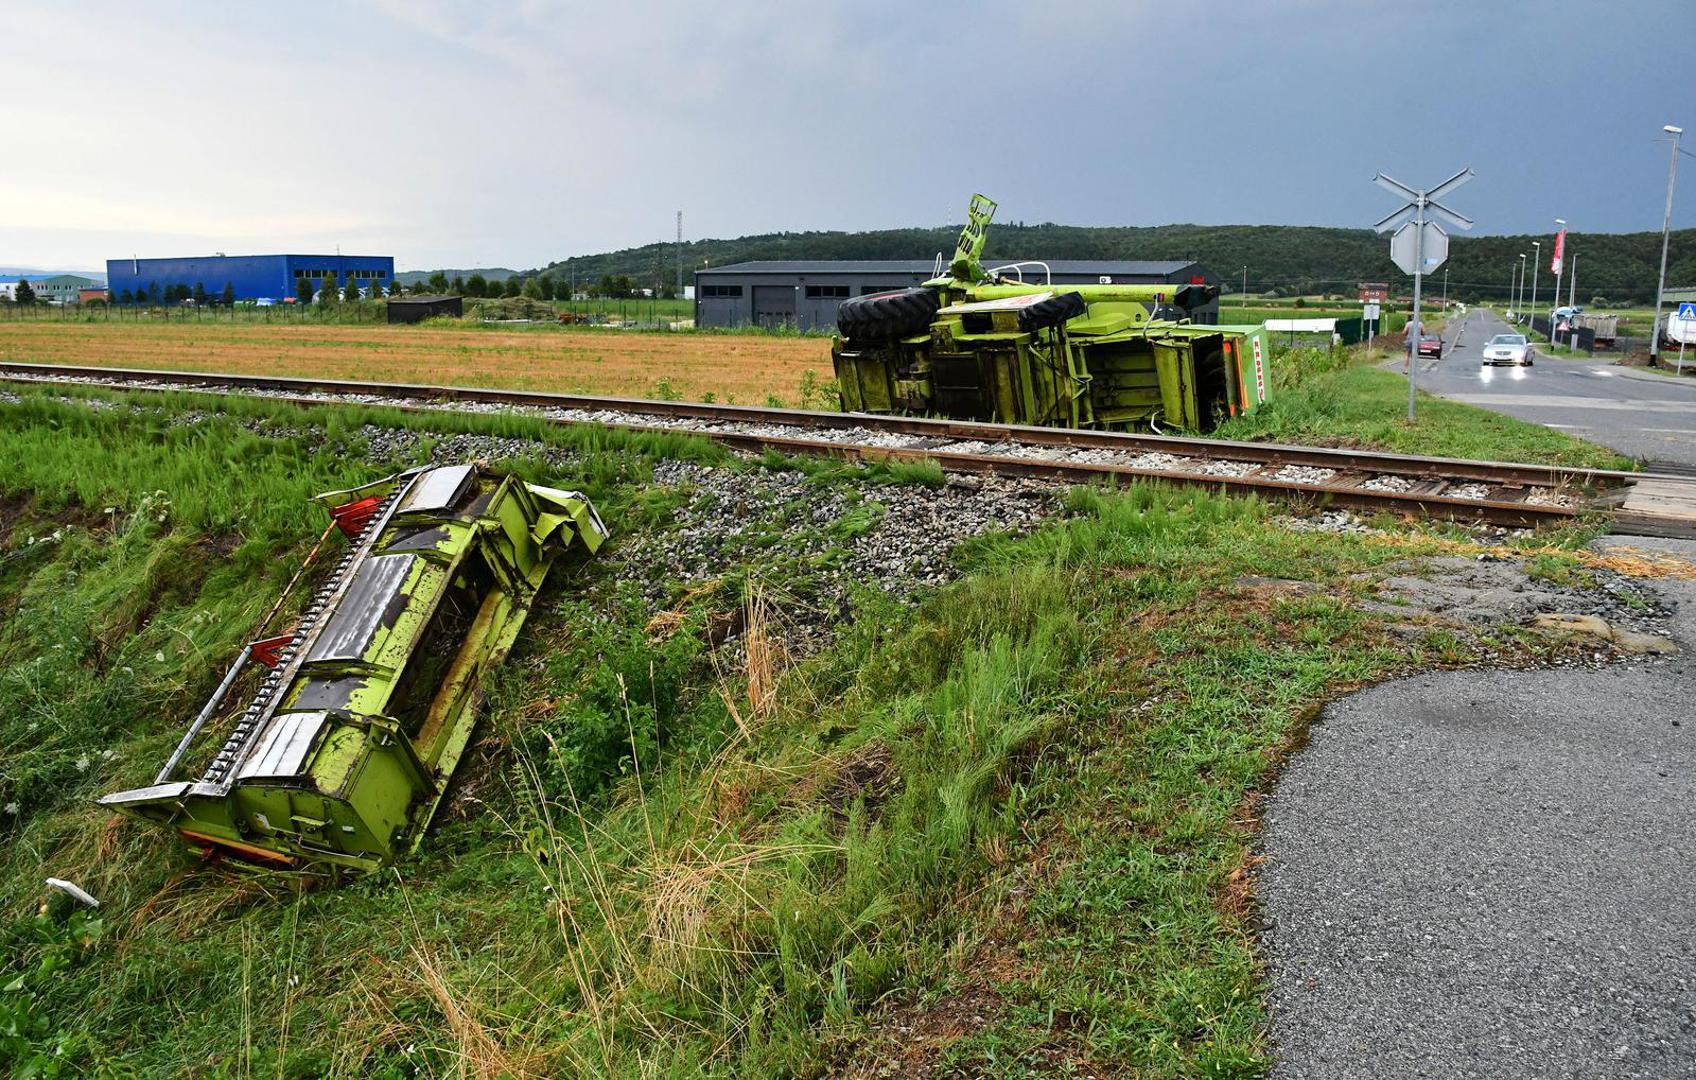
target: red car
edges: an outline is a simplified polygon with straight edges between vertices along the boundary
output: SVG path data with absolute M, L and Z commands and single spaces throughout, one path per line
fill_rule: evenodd
M 1443 342 L 1441 336 L 1425 332 L 1420 334 L 1416 353 L 1421 357 L 1441 358 Z M 1404 329 L 1404 342 L 1410 336 Z

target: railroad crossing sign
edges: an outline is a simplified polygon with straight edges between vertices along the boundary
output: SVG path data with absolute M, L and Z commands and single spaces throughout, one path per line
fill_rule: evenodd
M 1407 274 L 1430 273 L 1442 265 L 1448 254 L 1449 239 L 1447 233 L 1433 222 L 1426 222 L 1421 226 L 1408 222 L 1397 229 L 1391 240 L 1391 251 L 1393 262 Z M 1416 245 L 1416 231 L 1423 229 L 1423 236 Z
M 1471 229 L 1473 221 L 1436 201 L 1474 177 L 1473 171 L 1467 167 L 1430 190 L 1416 190 L 1381 173 L 1374 176 L 1374 182 L 1386 190 L 1409 201 L 1375 225 L 1375 230 L 1381 233 L 1396 229 L 1391 245 L 1392 257 L 1402 269 L 1412 275 L 1414 283 L 1407 370 L 1409 381 L 1408 421 L 1414 422 L 1418 360 L 1418 335 L 1423 327 L 1420 318 L 1421 284 L 1423 274 L 1441 264 L 1447 254 L 1447 235 L 1426 217 L 1434 215 L 1463 230 Z
M 1680 302 L 1678 312 L 1676 317 L 1680 320 L 1696 320 L 1696 302 Z

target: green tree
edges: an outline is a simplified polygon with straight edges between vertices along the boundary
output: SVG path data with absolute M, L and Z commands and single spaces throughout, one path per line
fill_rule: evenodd
M 515 275 L 507 278 L 502 284 L 502 295 L 506 297 L 516 297 L 520 295 L 521 291 L 521 284 L 519 280 Z
M 443 271 L 438 271 L 431 274 L 428 280 L 429 286 L 431 291 L 438 294 L 446 294 L 451 284 Z
M 222 291 L 221 298 L 222 305 L 226 307 L 231 307 L 235 304 L 236 295 L 233 286 L 233 282 L 227 281 Z
M 483 275 L 474 273 L 467 280 L 465 286 L 465 295 L 474 298 L 481 298 L 487 296 L 488 281 Z
M 297 302 L 303 306 L 312 303 L 314 291 L 312 281 L 309 277 L 303 276 L 297 279 L 296 292 Z
M 336 275 L 332 272 L 319 280 L 318 301 L 322 306 L 331 306 L 337 303 L 339 296 L 339 286 Z
M 373 278 L 368 280 L 367 287 L 367 297 L 372 300 L 382 300 L 385 294 L 384 283 L 379 279 Z
M 156 306 L 160 303 L 161 294 L 159 286 L 157 282 L 150 282 L 147 289 L 146 303 Z
M 526 298 L 539 301 L 544 298 L 540 286 L 534 277 L 526 277 L 521 288 L 521 295 Z
M 124 288 L 121 292 L 118 298 L 118 303 L 125 305 L 131 305 L 135 303 L 135 296 L 132 290 L 128 288 Z
M 20 278 L 14 292 L 14 301 L 21 305 L 33 305 L 37 299 L 35 291 L 28 281 Z
M 542 274 L 538 281 L 542 300 L 551 301 L 564 298 L 558 295 L 558 288 L 553 277 L 548 274 Z
M 346 280 L 343 296 L 344 300 L 349 303 L 358 303 L 361 298 L 361 291 L 356 276 L 350 272 Z
M 196 282 L 193 288 L 192 296 L 196 304 L 203 307 L 209 300 L 209 295 L 205 287 L 203 282 Z
M 461 296 L 465 295 L 465 282 L 463 278 L 456 275 L 451 281 L 449 290 L 452 294 Z

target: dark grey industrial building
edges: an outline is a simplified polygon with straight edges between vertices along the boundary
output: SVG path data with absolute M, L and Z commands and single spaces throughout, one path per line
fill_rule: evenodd
M 463 317 L 463 298 L 457 295 L 428 295 L 390 298 L 387 303 L 387 322 L 392 323 L 417 323 L 431 317 L 440 316 Z
M 816 261 L 753 261 L 697 271 L 695 275 L 695 322 L 698 327 L 791 326 L 803 331 L 835 327 L 837 305 L 849 297 L 912 287 L 937 275 L 934 261 L 884 260 L 820 260 Z M 1064 284 L 1219 284 L 1219 279 L 1195 261 L 1047 260 L 1048 274 L 1038 265 L 1027 263 L 1021 268 L 1026 282 Z M 1217 302 L 1194 312 L 1197 322 L 1217 323 Z M 986 267 L 993 268 L 1013 260 L 986 260 Z

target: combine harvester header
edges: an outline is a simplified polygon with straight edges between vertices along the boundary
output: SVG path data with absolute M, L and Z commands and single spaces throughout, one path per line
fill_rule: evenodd
M 421 838 L 470 738 L 482 679 L 507 653 L 552 562 L 576 539 L 594 553 L 608 534 L 591 503 L 579 493 L 539 486 L 462 465 L 410 470 L 363 487 L 317 497 L 333 519 L 306 562 L 310 563 L 339 527 L 352 545 L 289 633 L 252 642 L 243 650 L 151 786 L 104 796 L 101 805 L 176 829 L 195 847 L 280 868 L 316 863 L 370 870 L 412 850 Z M 206 723 L 224 712 L 224 703 L 250 662 L 270 669 L 197 780 L 172 780 Z
M 948 272 L 913 289 L 848 299 L 840 305 L 832 357 L 844 411 L 939 416 L 952 419 L 1073 428 L 1210 430 L 1223 419 L 1252 411 L 1267 399 L 1268 357 L 1263 327 L 1203 325 L 1191 322 L 1191 313 L 1218 297 L 1217 287 L 1202 285 L 1065 285 L 1025 281 L 1027 268 L 1047 272 L 1043 264 L 1016 264 L 985 270 L 980 261 L 995 203 L 976 194 Z

